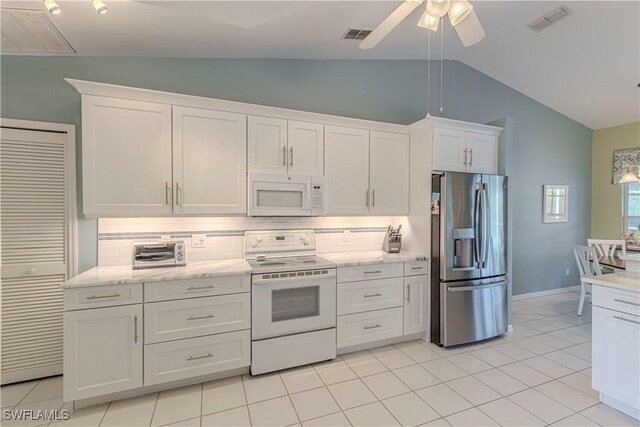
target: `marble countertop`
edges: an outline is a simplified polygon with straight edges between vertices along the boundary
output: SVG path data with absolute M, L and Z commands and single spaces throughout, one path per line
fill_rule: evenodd
M 63 284 L 62 288 L 71 288 L 108 285 L 129 284 L 170 280 L 202 278 L 237 275 L 251 274 L 252 270 L 247 262 L 242 258 L 191 262 L 182 267 L 170 267 L 133 270 L 131 265 L 111 266 L 101 266 L 95 267 L 71 279 Z
M 320 253 L 319 256 L 329 261 L 334 263 L 339 267 L 346 267 L 368 265 L 388 263 L 394 263 L 420 261 L 427 261 L 426 257 L 421 255 L 409 252 L 404 252 L 393 254 L 388 253 L 380 250 L 380 251 L 347 252 L 335 253 Z
M 630 261 L 633 262 L 640 262 L 640 253 L 632 253 L 634 254 L 619 255 L 619 258 L 628 262 Z
M 583 278 L 581 282 L 613 288 L 640 293 L 640 273 L 626 271 L 624 272 L 620 272 L 595 276 L 588 276 Z

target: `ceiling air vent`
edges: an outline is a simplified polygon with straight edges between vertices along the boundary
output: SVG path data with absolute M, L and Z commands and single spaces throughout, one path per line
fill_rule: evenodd
M 372 31 L 373 30 L 357 29 L 348 29 L 348 30 L 341 39 L 345 40 L 364 40 Z
M 526 26 L 536 32 L 539 32 L 551 25 L 568 16 L 573 13 L 567 6 L 563 5 L 547 13 L 542 17 L 533 21 Z
M 55 53 L 59 54 L 74 53 L 76 52 L 49 19 L 44 11 L 1 8 L 1 50 L 3 54 L 50 54 Z

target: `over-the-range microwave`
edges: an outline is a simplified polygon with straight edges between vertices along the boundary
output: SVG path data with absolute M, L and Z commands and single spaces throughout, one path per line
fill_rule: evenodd
M 254 173 L 248 173 L 248 216 L 324 216 L 324 182 L 323 177 L 304 175 L 289 175 Z

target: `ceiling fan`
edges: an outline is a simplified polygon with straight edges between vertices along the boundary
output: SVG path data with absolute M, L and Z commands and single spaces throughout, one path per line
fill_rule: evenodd
M 441 18 L 448 14 L 450 21 L 457 33 L 462 43 L 466 47 L 476 44 L 485 37 L 485 32 L 471 4 L 465 0 L 426 0 L 426 8 L 417 25 L 436 32 Z M 369 49 L 374 47 L 412 12 L 424 2 L 424 0 L 406 0 L 395 10 L 360 43 L 359 47 L 363 49 Z

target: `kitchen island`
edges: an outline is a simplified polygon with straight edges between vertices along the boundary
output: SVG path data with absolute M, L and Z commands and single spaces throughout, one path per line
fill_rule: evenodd
M 600 393 L 600 401 L 636 419 L 640 419 L 640 273 L 626 271 L 612 274 L 583 277 L 582 282 L 593 286 L 592 295 L 593 312 L 592 329 L 592 387 Z

